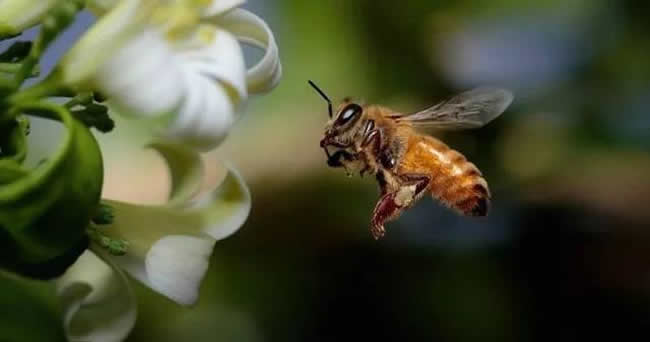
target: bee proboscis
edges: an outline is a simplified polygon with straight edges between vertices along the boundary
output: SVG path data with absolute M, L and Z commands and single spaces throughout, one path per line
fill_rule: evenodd
M 328 102 L 329 119 L 320 145 L 327 155 L 327 164 L 331 167 L 344 167 L 348 172 L 358 170 L 362 176 L 366 173 L 374 174 L 380 187 L 380 198 L 373 211 L 370 230 L 376 240 L 385 234 L 384 224 L 395 219 L 428 193 L 447 206 L 465 215 L 474 216 L 487 216 L 491 196 L 487 183 L 479 169 L 460 153 L 450 148 L 441 141 L 417 130 L 421 128 L 448 129 L 466 129 L 482 127 L 503 113 L 513 100 L 512 92 L 501 88 L 483 87 L 461 93 L 424 110 L 409 114 L 403 114 L 379 105 L 362 105 L 346 98 L 334 112 L 330 98 L 310 80 L 309 84 Z

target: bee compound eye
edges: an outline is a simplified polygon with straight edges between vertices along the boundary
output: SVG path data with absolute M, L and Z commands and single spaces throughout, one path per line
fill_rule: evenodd
M 344 125 L 353 120 L 356 120 L 363 111 L 362 107 L 357 104 L 352 103 L 343 108 L 340 113 L 335 123 L 340 126 Z

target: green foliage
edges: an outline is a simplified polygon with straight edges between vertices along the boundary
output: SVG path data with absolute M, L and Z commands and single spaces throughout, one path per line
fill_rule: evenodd
M 8 342 L 18 341 L 22 342 L 33 341 L 66 341 L 60 319 L 60 313 L 55 302 L 54 289 L 51 284 L 41 281 L 26 279 L 0 270 L 0 305 L 2 309 L 0 313 L 0 340 Z
M 92 94 L 81 94 L 69 102 L 70 106 L 62 106 L 44 101 L 47 97 L 65 95 L 75 96 L 66 89 L 61 89 L 60 82 L 56 73 L 50 75 L 43 81 L 25 89 L 21 89 L 26 79 L 38 73 L 37 65 L 45 49 L 72 21 L 83 5 L 83 1 L 63 1 L 44 19 L 39 35 L 34 43 L 17 41 L 0 55 L 0 266 L 20 274 L 47 278 L 61 274 L 87 246 L 86 229 L 98 206 L 103 182 L 103 168 L 100 150 L 89 128 L 94 127 L 103 132 L 111 131 L 113 125 L 104 106 L 94 103 Z M 28 152 L 26 138 L 29 133 L 29 121 L 25 115 L 37 116 L 58 121 L 67 129 L 61 142 L 52 142 L 59 147 L 54 154 L 35 167 L 23 165 Z
M 68 130 L 59 149 L 53 157 L 31 170 L 17 166 L 15 160 L 0 160 L 0 174 L 4 174 L 3 178 L 16 177 L 0 189 L 0 226 L 8 235 L 2 244 L 3 264 L 14 269 L 19 269 L 24 265 L 35 264 L 47 261 L 63 254 L 82 240 L 85 234 L 85 228 L 93 215 L 99 202 L 103 178 L 103 170 L 100 150 L 94 138 L 86 126 L 74 119 L 68 111 L 61 107 L 50 104 L 42 103 L 28 106 L 28 108 L 48 111 L 59 118 Z
M 27 151 L 26 138 L 29 132 L 29 120 L 25 117 L 21 117 L 17 119 L 0 128 L 0 158 L 6 158 L 14 161 L 21 164 L 25 159 Z M 0 174 L 0 184 L 2 184 L 2 177 Z

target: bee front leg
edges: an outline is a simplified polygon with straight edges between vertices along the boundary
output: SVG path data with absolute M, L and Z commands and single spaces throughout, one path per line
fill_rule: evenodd
M 364 167 L 360 170 L 360 176 L 363 177 L 367 171 L 368 172 L 370 169 L 370 165 L 369 167 L 368 163 L 364 163 Z
M 327 151 L 328 158 L 327 162 L 328 166 L 336 168 L 341 166 L 345 171 L 348 176 L 351 176 L 351 172 L 343 161 L 348 162 L 354 161 L 358 159 L 357 155 L 350 153 L 344 150 L 340 150 L 335 152 L 335 153 L 331 155 Z
M 328 166 L 333 167 L 345 167 L 341 160 L 342 158 L 346 161 L 352 161 L 356 159 L 353 154 L 350 153 L 344 150 L 340 150 L 331 155 L 326 151 L 326 153 L 328 157 L 327 162 Z
M 382 134 L 381 130 L 377 129 L 367 132 L 365 135 L 361 145 L 364 148 L 368 146 L 372 143 L 373 145 L 372 147 L 375 153 L 379 153 L 380 149 L 381 149 L 382 139 Z

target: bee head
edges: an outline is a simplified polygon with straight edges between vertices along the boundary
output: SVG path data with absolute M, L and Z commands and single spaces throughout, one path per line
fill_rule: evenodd
M 359 127 L 360 120 L 364 113 L 364 108 L 359 104 L 354 102 L 349 98 L 345 98 L 334 115 L 331 102 L 327 95 L 310 80 L 309 83 L 325 100 L 328 105 L 328 112 L 330 119 L 326 126 L 324 139 L 321 142 L 321 146 L 332 145 L 339 147 L 349 147 Z
M 346 98 L 340 105 L 333 118 L 327 123 L 327 131 L 331 131 L 333 135 L 338 135 L 350 133 L 353 133 L 364 113 L 364 109 L 363 106 Z

